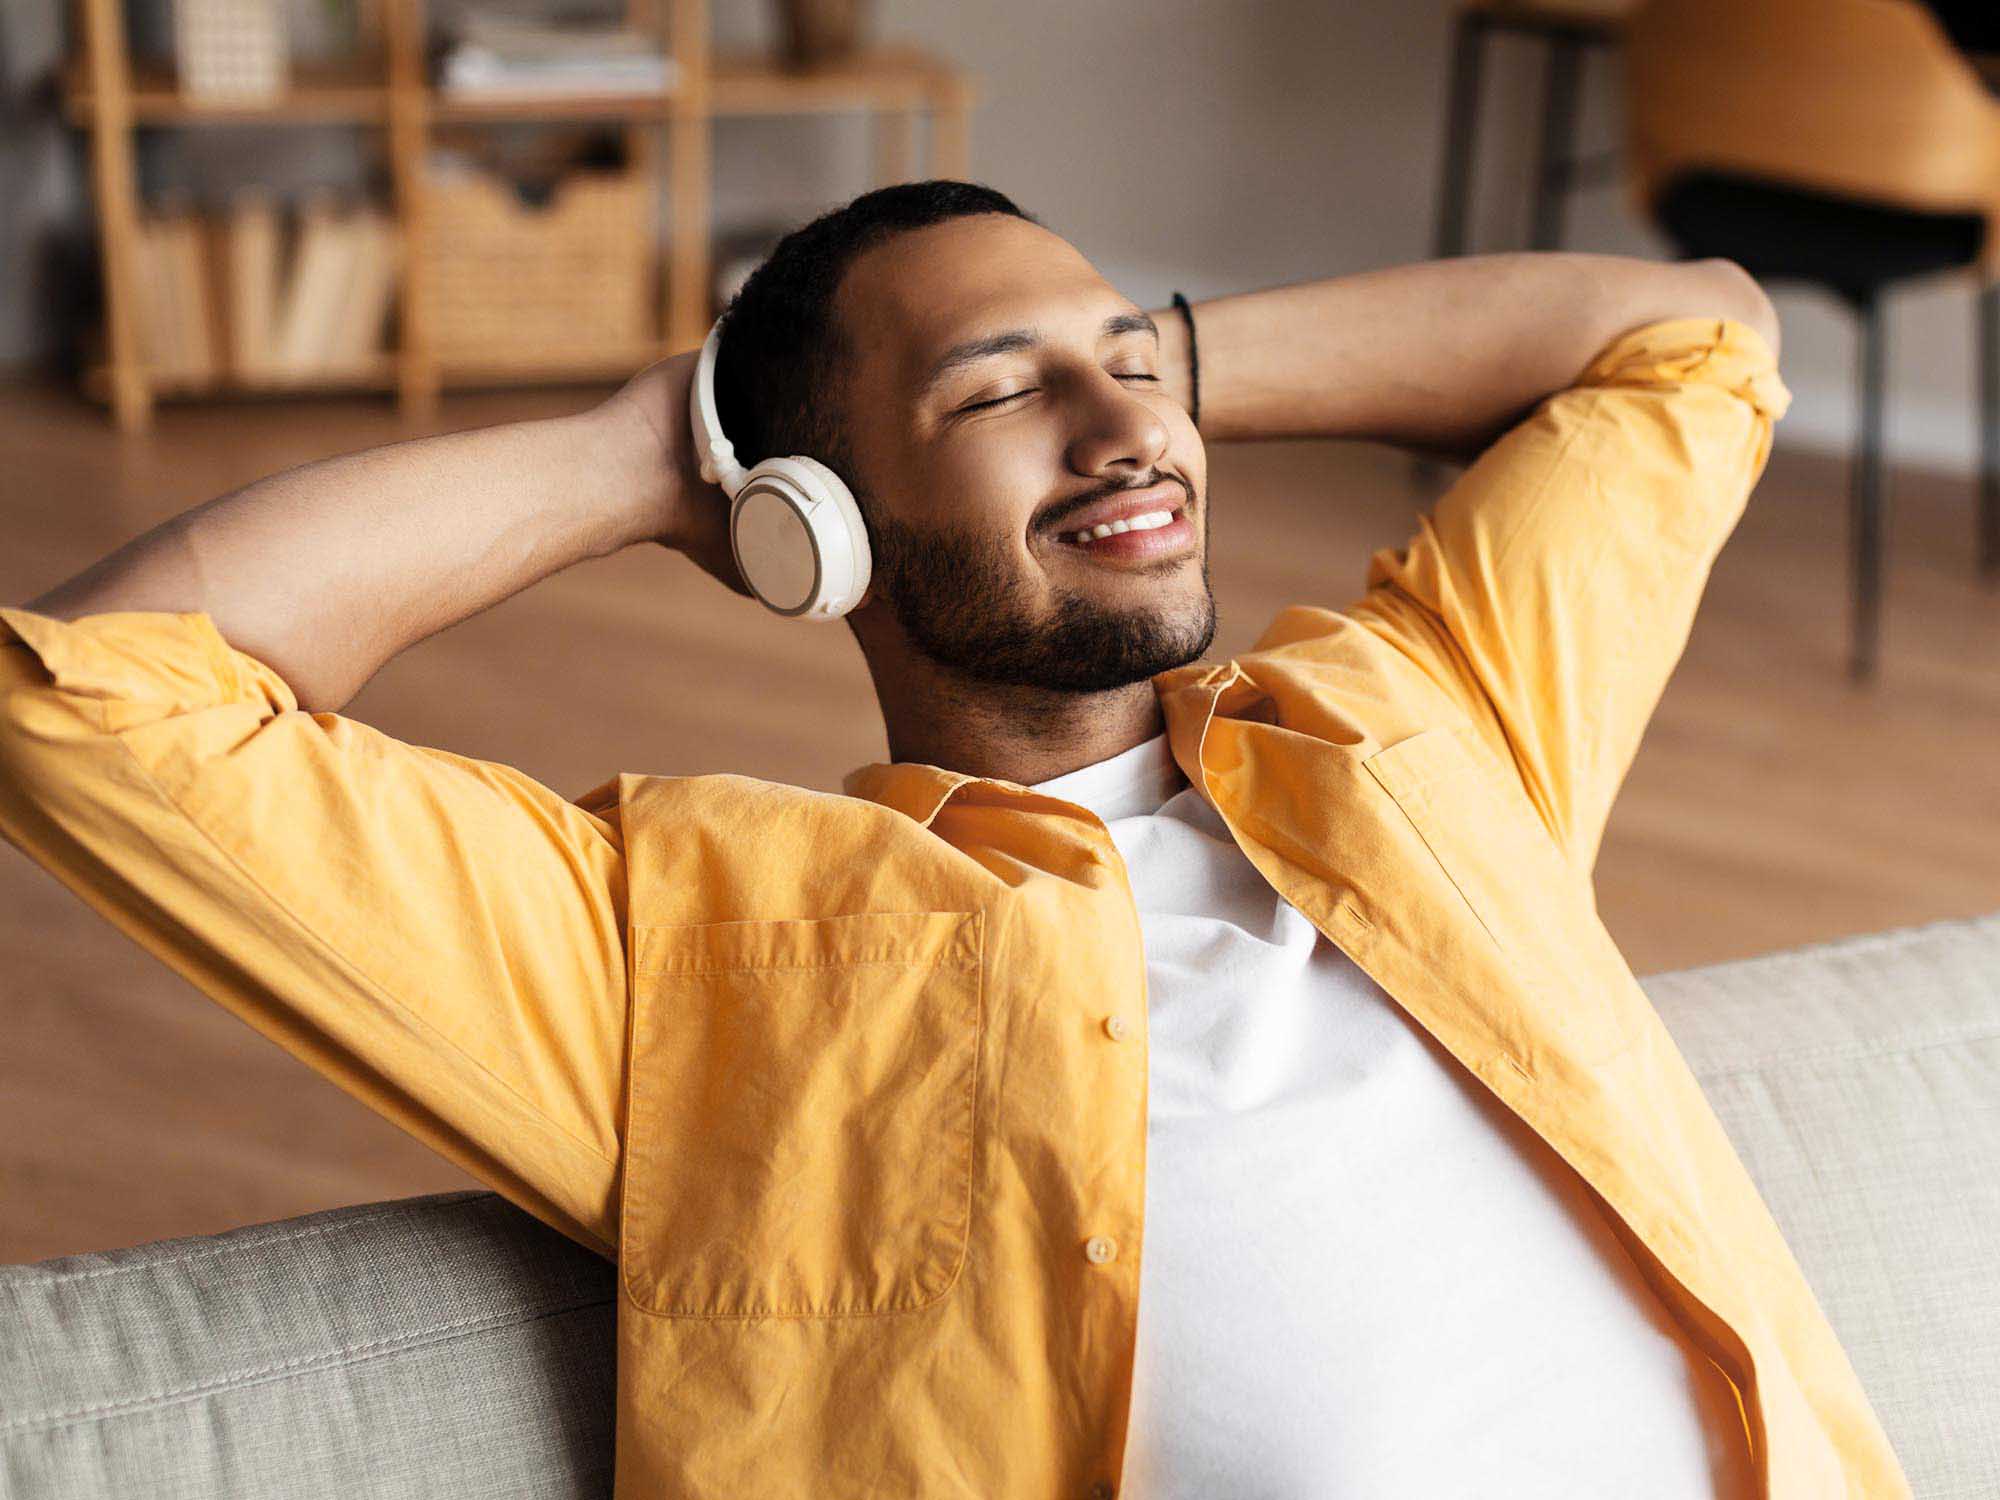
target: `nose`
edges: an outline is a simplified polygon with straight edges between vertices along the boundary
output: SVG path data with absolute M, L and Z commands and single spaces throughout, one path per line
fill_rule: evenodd
M 1150 403 L 1111 374 L 1098 369 L 1078 384 L 1076 425 L 1069 445 L 1068 460 L 1073 472 L 1092 477 L 1149 472 L 1165 455 L 1170 439 L 1168 427 Z

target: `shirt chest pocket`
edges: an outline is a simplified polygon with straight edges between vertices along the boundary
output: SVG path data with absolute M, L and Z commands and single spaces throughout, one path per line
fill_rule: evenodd
M 962 1271 L 970 1222 L 977 1061 L 981 1031 L 982 914 L 939 910 L 634 928 L 634 990 L 620 1230 L 620 1276 L 633 1303 L 662 1317 L 738 1318 L 878 1315 L 920 1309 L 947 1294 Z
M 1622 957 L 1596 917 L 1589 882 L 1562 854 L 1520 786 L 1465 725 L 1428 728 L 1372 755 L 1365 765 L 1407 815 L 1525 992 L 1539 1027 L 1580 1062 L 1601 1063 L 1632 1045 L 1620 1012 L 1627 990 L 1637 988 Z

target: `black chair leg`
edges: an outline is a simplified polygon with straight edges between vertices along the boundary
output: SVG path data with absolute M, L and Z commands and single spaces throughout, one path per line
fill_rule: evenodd
M 1447 107 L 1446 136 L 1434 238 L 1434 258 L 1446 258 L 1464 253 L 1468 240 L 1467 227 L 1486 23 L 1482 12 L 1467 10 L 1460 13 L 1455 25 Z
M 1981 462 L 1978 536 L 1979 572 L 1988 583 L 2000 583 L 2000 281 L 1983 286 L 1979 296 L 1980 402 L 1980 444 Z
M 1877 668 L 1884 541 L 1883 530 L 1883 492 L 1885 476 L 1883 442 L 1886 323 L 1882 297 L 1871 293 L 1859 306 L 1861 318 L 1859 450 L 1851 464 L 1851 560 L 1853 580 L 1852 650 L 1849 674 L 1854 681 L 1871 681 Z
M 1543 112 L 1536 174 L 1534 217 L 1530 249 L 1553 250 L 1561 243 L 1563 232 L 1564 211 L 1573 163 L 1583 45 L 1574 37 L 1555 35 L 1548 40 L 1545 64 Z
M 1483 59 L 1487 28 L 1485 13 L 1469 9 L 1461 11 L 1455 23 L 1448 90 L 1445 142 L 1433 243 L 1434 258 L 1442 259 L 1464 254 L 1469 242 L 1468 226 Z M 1423 456 L 1412 456 L 1408 470 L 1419 506 L 1424 495 L 1439 483 L 1445 472 L 1444 466 Z

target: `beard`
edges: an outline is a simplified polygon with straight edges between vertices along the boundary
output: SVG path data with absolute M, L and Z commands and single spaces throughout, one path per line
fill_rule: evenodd
M 1218 628 L 1204 536 L 1200 598 L 1166 607 L 1115 608 L 1076 590 L 1058 588 L 1052 606 L 1037 607 L 1036 592 L 1018 570 L 1018 554 L 1007 538 L 955 529 L 917 529 L 890 518 L 868 517 L 872 571 L 882 595 L 910 641 L 930 660 L 977 681 L 1077 693 L 1098 692 L 1128 686 L 1201 657 Z

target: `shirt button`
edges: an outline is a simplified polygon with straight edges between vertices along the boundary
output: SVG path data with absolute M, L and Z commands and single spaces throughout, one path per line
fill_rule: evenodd
M 1086 1257 L 1093 1263 L 1102 1264 L 1112 1260 L 1117 1254 L 1116 1240 L 1108 1236 L 1092 1236 L 1085 1244 Z
M 1104 1020 L 1104 1029 L 1108 1036 L 1114 1040 L 1122 1040 L 1129 1032 L 1128 1022 L 1120 1015 L 1114 1014 Z

